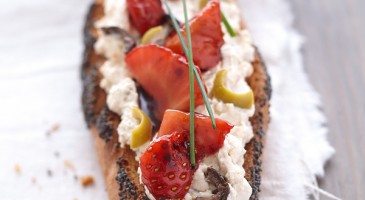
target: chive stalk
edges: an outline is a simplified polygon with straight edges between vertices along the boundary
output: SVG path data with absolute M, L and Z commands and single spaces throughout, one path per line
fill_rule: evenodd
M 190 91 L 190 158 L 191 166 L 195 168 L 195 145 L 194 130 L 195 126 L 194 124 L 195 108 L 194 87 L 194 70 L 195 66 L 193 62 L 191 38 L 191 36 L 189 24 L 187 11 L 186 2 L 187 1 L 183 0 L 184 14 L 185 20 L 186 32 L 188 43 L 188 54 L 186 55 L 188 58 L 189 73 Z
M 185 54 L 188 60 L 189 72 L 190 96 L 190 162 L 192 167 L 196 166 L 195 153 L 195 141 L 194 134 L 195 129 L 194 120 L 195 114 L 194 110 L 195 110 L 194 87 L 194 74 L 197 81 L 205 103 L 208 112 L 212 122 L 212 126 L 216 129 L 216 125 L 213 112 L 208 99 L 204 86 L 200 77 L 193 62 L 193 57 L 190 28 L 187 11 L 186 1 L 183 0 L 184 14 L 186 31 L 188 46 L 186 44 L 181 32 L 178 24 L 175 17 L 166 1 L 166 0 L 163 1 L 171 17 L 174 28 L 177 33 L 183 48 Z
M 209 101 L 205 88 L 197 70 L 195 67 L 193 67 L 194 73 L 196 79 L 201 92 L 209 115 L 211 119 L 213 128 L 216 129 L 216 125 L 214 117 L 214 114 Z M 188 49 L 184 39 L 180 30 L 180 28 L 177 22 L 175 17 L 166 1 L 166 0 L 163 1 L 163 2 L 167 9 L 169 14 L 171 17 L 174 28 L 175 29 L 177 33 L 183 48 L 185 55 L 188 55 Z
M 228 21 L 223 12 L 221 12 L 221 17 L 224 24 L 227 30 L 231 37 L 235 37 L 236 35 L 236 34 Z

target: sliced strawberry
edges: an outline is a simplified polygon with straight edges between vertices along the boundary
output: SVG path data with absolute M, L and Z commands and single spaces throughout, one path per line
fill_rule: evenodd
M 162 8 L 161 1 L 159 0 L 127 0 L 127 7 L 130 18 L 130 19 L 132 23 L 141 35 L 142 35 L 149 29 L 162 23 L 164 12 Z
M 166 48 L 155 45 L 148 45 L 135 48 L 129 53 L 127 55 L 125 60 L 128 68 L 132 75 L 147 93 L 155 100 L 157 105 L 154 110 L 155 115 L 158 119 L 162 119 L 163 114 L 166 109 L 175 109 L 185 111 L 189 111 L 189 100 L 190 96 L 189 89 L 189 74 L 187 60 L 183 57 Z M 204 103 L 202 95 L 196 81 L 195 82 L 195 106 L 200 105 Z
M 221 29 L 221 18 L 220 5 L 218 0 L 211 0 L 199 14 L 190 21 L 191 37 L 192 41 L 193 57 L 195 64 L 199 66 L 202 70 L 206 70 L 211 68 L 217 65 L 221 59 L 221 47 L 224 43 L 223 38 L 223 33 Z M 184 55 L 184 52 L 181 43 L 177 34 L 174 34 L 172 37 L 168 38 L 165 44 L 166 47 L 171 49 L 176 53 Z M 186 38 L 186 31 L 185 27 L 181 30 L 184 37 Z
M 215 118 L 216 125 L 216 129 L 213 128 L 210 117 L 199 113 L 195 113 L 195 143 L 196 155 L 198 160 L 215 153 L 222 147 L 226 136 L 234 126 L 223 120 Z M 158 137 L 171 134 L 177 131 L 182 132 L 188 133 L 190 129 L 189 117 L 189 113 L 185 113 L 180 111 L 174 110 L 166 110 L 161 125 L 160 129 L 158 133 Z
M 188 191 L 191 184 L 194 171 L 190 165 L 188 150 L 189 147 L 187 135 L 179 132 L 176 132 L 172 134 L 160 137 L 151 142 L 151 143 L 140 159 L 140 166 L 142 174 L 142 181 L 156 199 L 174 199 L 183 198 Z

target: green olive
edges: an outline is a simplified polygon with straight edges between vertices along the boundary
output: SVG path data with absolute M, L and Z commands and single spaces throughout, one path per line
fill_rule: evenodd
M 199 3 L 199 9 L 203 9 L 205 6 L 209 1 L 210 0 L 200 0 Z
M 252 91 L 253 90 L 251 90 L 246 93 L 236 93 L 231 91 L 224 86 L 224 81 L 227 75 L 227 70 L 223 69 L 218 72 L 214 81 L 214 83 L 212 91 L 212 95 L 226 103 L 232 103 L 236 106 L 247 109 L 251 108 L 251 107 L 254 103 L 254 95 Z
M 149 29 L 142 37 L 141 41 L 141 45 L 147 45 L 145 44 L 155 43 L 159 40 L 163 39 L 164 37 L 164 31 L 163 26 L 160 25 Z
M 152 124 L 150 119 L 149 118 L 143 111 L 136 107 L 133 107 L 132 112 L 133 117 L 137 119 L 139 121 L 139 125 L 137 127 L 132 130 L 131 141 L 130 147 L 133 148 L 134 148 L 138 147 L 151 140 L 152 136 Z

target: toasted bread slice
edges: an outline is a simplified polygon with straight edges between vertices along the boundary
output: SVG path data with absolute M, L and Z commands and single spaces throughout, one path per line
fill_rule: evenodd
M 139 177 L 137 171 L 138 163 L 135 159 L 135 153 L 128 148 L 120 148 L 118 140 L 117 127 L 120 122 L 120 116 L 109 110 L 106 104 L 106 94 L 103 89 L 98 86 L 102 76 L 99 72 L 99 68 L 105 60 L 102 56 L 96 54 L 94 47 L 97 37 L 95 26 L 95 22 L 103 16 L 103 6 L 101 2 L 95 2 L 90 8 L 86 20 L 84 31 L 84 43 L 85 47 L 81 72 L 83 84 L 83 90 L 82 101 L 85 118 L 94 138 L 99 160 L 104 177 L 110 200 L 125 199 L 148 199 L 145 193 L 143 185 L 139 183 Z M 246 178 L 252 187 L 252 191 L 251 200 L 258 199 L 258 195 L 260 183 L 261 161 L 262 150 L 265 142 L 265 133 L 267 130 L 269 119 L 269 101 L 271 93 L 270 79 L 268 75 L 265 67 L 257 51 L 256 52 L 256 58 L 253 63 L 254 72 L 247 80 L 255 95 L 255 114 L 250 120 L 253 126 L 254 136 L 250 142 L 246 146 L 247 151 L 244 158 L 244 166 L 246 173 Z

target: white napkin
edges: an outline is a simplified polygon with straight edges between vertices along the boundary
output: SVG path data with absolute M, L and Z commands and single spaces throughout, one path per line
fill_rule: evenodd
M 3 0 L 0 10 L 0 173 L 0 199 L 8 200 L 27 199 L 63 199 L 94 200 L 107 199 L 105 188 L 98 164 L 91 136 L 85 125 L 81 109 L 81 95 L 80 66 L 83 47 L 81 33 L 85 15 L 91 0 L 17 0 L 7 1 Z M 301 55 L 299 51 L 303 40 L 292 28 L 292 15 L 285 0 L 241 0 L 242 10 L 255 41 L 264 57 L 272 78 L 273 90 L 271 113 L 272 118 L 264 153 L 261 199 L 306 199 L 308 179 L 312 174 L 323 175 L 323 164 L 334 152 L 325 138 L 327 129 L 321 125 L 326 122 L 322 114 L 317 108 L 320 104 L 320 99 L 309 83 L 302 69 Z M 94 186 L 82 188 L 79 177 L 92 175 L 95 180 Z M 58 124 L 60 129 L 45 134 Z M 16 173 L 16 168 L 21 171 Z M 67 163 L 72 163 L 72 167 Z
M 240 4 L 244 17 L 253 36 L 254 42 L 261 52 L 271 77 L 273 90 L 271 105 L 271 121 L 267 135 L 267 142 L 264 149 L 262 181 L 260 199 L 305 200 L 313 192 L 308 186 L 312 185 L 314 176 L 324 176 L 323 165 L 334 154 L 334 150 L 329 144 L 326 138 L 328 130 L 324 125 L 326 120 L 323 114 L 319 109 L 321 105 L 320 98 L 311 85 L 303 69 L 301 51 L 303 39 L 292 26 L 293 16 L 287 1 L 283 0 L 240 0 Z

